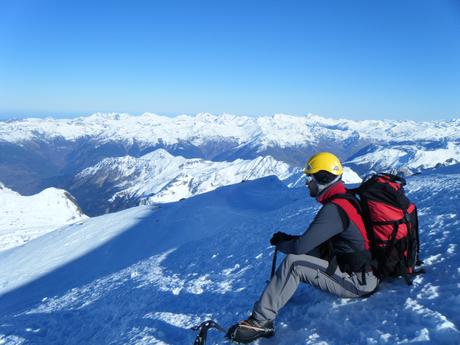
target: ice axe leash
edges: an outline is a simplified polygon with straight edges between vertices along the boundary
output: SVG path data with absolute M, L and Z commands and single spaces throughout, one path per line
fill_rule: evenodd
M 226 330 L 213 320 L 207 320 L 199 325 L 191 328 L 191 330 L 195 331 L 199 331 L 199 333 L 196 338 L 193 345 L 205 345 L 206 343 L 208 329 L 215 328 L 220 331 L 226 333 Z

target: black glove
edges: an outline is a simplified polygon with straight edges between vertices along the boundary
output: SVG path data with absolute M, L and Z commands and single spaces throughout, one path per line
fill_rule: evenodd
M 297 237 L 297 236 L 290 235 L 283 232 L 276 232 L 272 237 L 270 240 L 270 244 L 275 246 L 281 242 L 291 240 Z

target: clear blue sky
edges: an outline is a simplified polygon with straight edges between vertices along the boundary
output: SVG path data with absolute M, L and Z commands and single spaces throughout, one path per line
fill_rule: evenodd
M 177 1 L 84 1 L 37 1 L 5 0 L 0 2 L 0 118 L 31 116 L 67 116 L 89 114 L 98 111 L 112 111 L 136 114 L 148 111 L 169 115 L 184 113 L 211 112 L 217 114 L 225 112 L 242 115 L 270 115 L 275 113 L 302 114 L 313 113 L 329 117 L 414 119 L 425 120 L 460 116 L 460 0 L 377 0 L 253 1 L 249 0 Z

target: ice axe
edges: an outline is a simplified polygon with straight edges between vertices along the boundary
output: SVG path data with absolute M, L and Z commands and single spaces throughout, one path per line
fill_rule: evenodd
M 199 333 L 197 336 L 193 345 L 205 345 L 206 343 L 208 329 L 215 328 L 220 331 L 226 333 L 226 330 L 214 321 L 212 320 L 207 320 L 199 325 L 191 328 L 191 330 L 195 331 L 199 331 Z

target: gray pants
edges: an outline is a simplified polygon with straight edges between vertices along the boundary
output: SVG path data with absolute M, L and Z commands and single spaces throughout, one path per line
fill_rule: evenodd
M 340 297 L 351 298 L 361 297 L 372 292 L 378 286 L 378 280 L 371 271 L 366 274 L 365 284 L 363 284 L 361 273 L 352 273 L 351 275 L 342 272 L 338 267 L 335 273 L 330 276 L 325 272 L 328 266 L 328 262 L 319 258 L 308 255 L 297 255 L 289 254 L 278 268 L 276 273 L 271 280 L 260 297 L 259 301 L 255 303 L 253 310 L 253 315 L 258 321 L 274 320 L 278 312 L 289 300 L 293 295 L 297 288 L 300 282 L 306 282 L 324 291 L 327 291 Z

